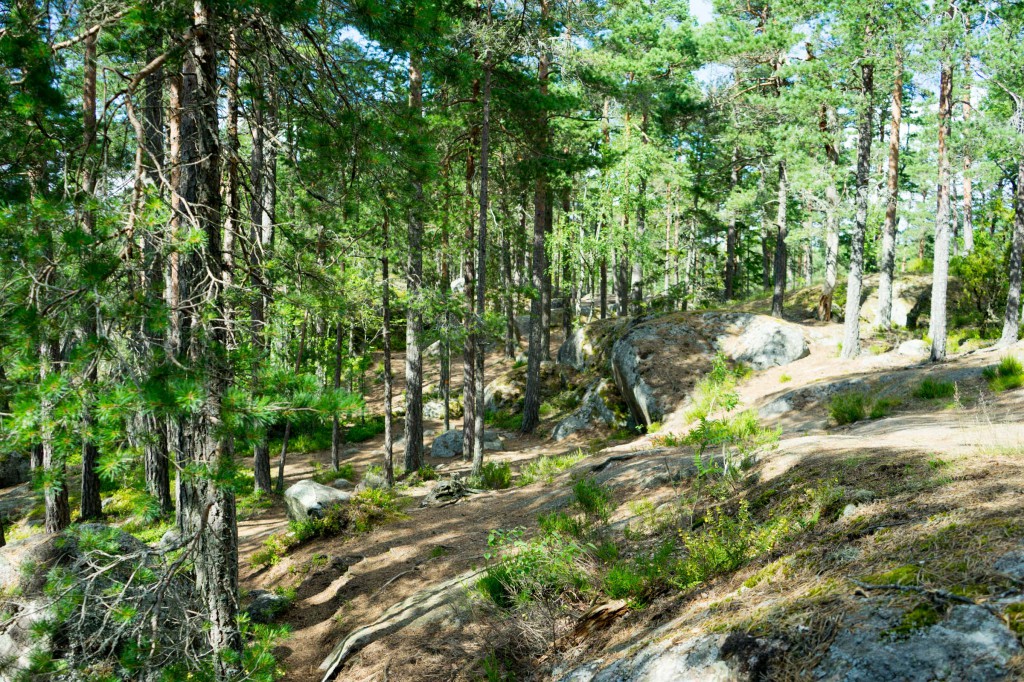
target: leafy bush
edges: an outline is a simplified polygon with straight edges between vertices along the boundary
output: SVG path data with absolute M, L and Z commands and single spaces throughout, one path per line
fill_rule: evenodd
M 575 537 L 580 537 L 584 534 L 585 528 L 585 524 L 579 519 L 560 511 L 556 511 L 549 514 L 543 514 L 538 517 L 538 524 L 542 532 L 548 534 L 562 534 Z
M 954 383 L 949 381 L 942 381 L 929 378 L 925 378 L 913 391 L 914 398 L 927 399 L 948 398 L 953 396 L 956 391 L 956 387 Z
M 401 515 L 401 505 L 399 499 L 393 490 L 385 488 L 371 489 L 358 491 L 349 502 L 349 513 L 352 529 L 357 532 L 367 532 L 375 525 Z
M 1024 385 L 1024 366 L 1015 356 L 1004 356 L 997 366 L 987 368 L 983 371 L 983 375 L 992 390 L 998 392 L 1018 388 Z
M 328 485 L 338 479 L 344 479 L 355 483 L 356 476 L 354 466 L 348 463 L 340 465 L 337 471 L 330 468 L 325 467 L 318 462 L 313 462 L 314 473 L 312 477 L 316 482 Z
M 533 460 L 520 468 L 517 484 L 523 486 L 539 480 L 550 484 L 557 475 L 573 466 L 586 457 L 582 450 L 577 450 L 573 452 L 561 455 L 544 456 Z
M 866 397 L 860 392 L 850 392 L 834 396 L 830 404 L 829 410 L 831 418 L 839 425 L 843 425 L 857 422 L 865 419 L 868 413 Z
M 384 421 L 383 416 L 375 416 L 369 419 L 364 419 L 350 427 L 347 431 L 345 437 L 346 442 L 353 443 L 364 442 L 384 432 Z
M 487 411 L 485 415 L 485 423 L 499 429 L 510 431 L 517 431 L 521 429 L 522 425 L 522 412 L 509 409 Z
M 577 542 L 560 534 L 546 534 L 528 541 L 522 539 L 522 530 L 507 531 L 491 531 L 487 544 L 495 550 L 486 553 L 485 558 L 491 562 L 477 584 L 478 591 L 487 599 L 502 608 L 533 602 L 538 599 L 563 598 L 568 594 L 582 594 L 590 589 L 587 574 L 581 564 L 585 557 L 585 549 Z
M 612 510 L 612 504 L 610 491 L 592 478 L 588 477 L 576 482 L 573 487 L 574 503 L 584 514 L 589 519 L 594 519 L 606 524 Z
M 506 462 L 487 462 L 482 465 L 480 475 L 469 478 L 469 483 L 470 487 L 496 490 L 510 488 L 512 481 L 512 474 L 510 465 Z
M 899 406 L 901 403 L 897 398 L 879 398 L 873 402 L 869 414 L 870 419 L 879 419 L 888 416 L 892 410 Z

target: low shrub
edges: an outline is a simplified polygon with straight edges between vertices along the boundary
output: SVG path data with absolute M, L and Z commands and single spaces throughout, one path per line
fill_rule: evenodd
M 492 530 L 487 544 L 494 549 L 484 556 L 490 563 L 477 584 L 479 593 L 499 607 L 509 608 L 517 604 L 527 604 L 539 599 L 561 599 L 573 594 L 580 595 L 591 590 L 587 572 L 582 565 L 587 552 L 577 541 L 560 534 L 546 534 L 528 541 L 522 539 L 522 530 L 504 532 Z
M 316 482 L 327 485 L 339 479 L 344 479 L 355 483 L 356 476 L 354 466 L 348 463 L 340 465 L 336 471 L 331 468 L 325 467 L 318 462 L 313 463 L 314 472 L 312 477 Z
M 468 482 L 470 487 L 496 490 L 510 488 L 512 481 L 512 474 L 510 465 L 506 462 L 485 462 L 481 468 L 480 475 L 471 477 Z
M 865 419 L 868 413 L 866 397 L 862 393 L 856 392 L 835 395 L 830 403 L 829 412 L 832 419 L 839 425 L 851 424 Z
M 948 398 L 953 396 L 956 391 L 956 387 L 954 383 L 950 381 L 942 381 L 929 378 L 925 378 L 913 391 L 913 397 L 921 399 L 927 399 Z
M 350 427 L 345 434 L 345 442 L 354 443 L 364 442 L 384 432 L 384 421 L 383 416 L 375 416 L 368 419 L 364 419 Z
M 870 419 L 879 419 L 888 416 L 892 410 L 900 406 L 901 402 L 895 398 L 879 398 L 873 402 L 869 414 Z
M 1015 356 L 1004 356 L 997 366 L 987 368 L 983 371 L 983 375 L 992 390 L 998 392 L 1014 389 L 1024 386 L 1024 366 Z
M 610 491 L 594 479 L 587 477 L 576 482 L 573 487 L 574 505 L 580 509 L 589 520 L 597 520 L 606 524 L 612 510 L 612 503 Z
M 517 484 L 523 486 L 539 480 L 545 483 L 551 483 L 557 475 L 573 466 L 586 457 L 582 450 L 560 455 L 545 456 L 532 460 L 520 468 Z
M 510 409 L 488 411 L 485 415 L 485 423 L 499 429 L 509 431 L 517 431 L 521 429 L 522 425 L 522 412 Z

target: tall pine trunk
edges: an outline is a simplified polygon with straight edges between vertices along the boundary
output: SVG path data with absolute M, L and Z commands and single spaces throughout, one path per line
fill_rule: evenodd
M 1021 302 L 1022 260 L 1024 256 L 1024 157 L 1018 163 L 1018 168 L 1016 186 L 1016 196 L 1015 219 L 1012 240 L 1009 268 L 1009 288 L 1005 310 L 1003 330 L 998 346 L 1007 346 L 1017 342 L 1019 335 L 1019 325 Z M 1018 116 L 1024 115 L 1023 111 L 1018 111 Z
M 772 315 L 781 318 L 783 314 L 783 309 L 786 286 L 788 251 L 786 241 L 788 233 L 787 216 L 788 188 L 788 181 L 785 161 L 780 159 L 778 163 L 778 181 L 776 231 L 776 242 L 773 263 L 773 282 Z
M 335 341 L 332 386 L 335 391 L 340 390 L 341 384 L 343 324 L 340 316 L 335 325 Z M 342 441 L 341 422 L 339 416 L 335 415 L 332 420 L 332 432 L 331 461 L 333 470 L 338 471 L 340 464 L 340 460 Z
M 738 231 L 737 222 L 737 212 L 736 208 L 730 208 L 726 242 L 726 261 L 724 281 L 725 285 L 725 300 L 732 300 L 735 296 L 735 284 L 738 267 L 737 258 Z M 735 192 L 739 184 L 739 148 L 734 146 L 730 170 L 730 189 Z
M 393 488 L 395 481 L 393 454 L 393 383 L 391 349 L 391 333 L 390 328 L 391 320 L 390 297 L 389 251 L 390 247 L 388 219 L 385 215 L 382 228 L 384 245 L 381 261 L 382 271 L 382 291 L 381 295 L 382 311 L 382 337 L 384 373 L 384 440 L 383 449 L 385 478 L 388 486 Z
M 422 393 L 423 373 L 421 339 L 423 331 L 421 294 L 423 265 L 422 254 L 423 221 L 422 216 L 424 197 L 422 169 L 418 167 L 413 170 L 412 186 L 414 197 L 414 203 L 408 219 L 408 254 L 406 272 L 406 283 L 409 302 L 406 329 L 405 379 L 406 387 L 405 442 L 404 462 L 405 470 L 410 472 L 419 470 L 423 463 L 423 416 Z M 415 51 L 410 54 L 409 71 L 409 110 L 415 122 L 420 123 L 422 116 L 422 70 L 421 55 Z
M 825 206 L 824 210 L 825 236 L 825 249 L 824 280 L 818 306 L 818 318 L 823 321 L 830 321 L 832 316 L 833 298 L 838 279 L 839 221 L 840 198 L 836 183 L 836 175 L 839 164 L 838 141 L 838 123 L 835 109 L 829 105 L 822 105 L 818 128 L 824 138 L 824 148 L 829 165 L 825 172 Z
M 489 176 L 491 72 L 489 57 L 485 52 L 483 75 L 482 102 L 482 117 L 480 135 L 479 212 L 479 227 L 477 236 L 476 309 L 474 324 L 475 365 L 474 376 L 475 405 L 473 424 L 474 431 L 471 474 L 475 476 L 480 474 L 483 463 L 484 451 L 484 388 L 485 350 L 483 346 L 486 291 L 486 247 L 489 206 L 488 184 Z
M 950 240 L 950 220 L 951 216 L 950 193 L 950 166 L 948 146 L 952 108 L 952 83 L 953 71 L 951 62 L 948 57 L 944 57 L 940 69 L 938 125 L 938 171 L 937 204 L 934 250 L 933 278 L 931 294 L 930 326 L 929 331 L 932 341 L 930 357 L 932 361 L 943 361 L 946 356 L 947 334 L 947 298 Z M 951 3 L 946 15 L 952 20 L 954 9 Z
M 851 240 L 851 257 L 847 289 L 847 299 L 844 314 L 844 331 L 842 357 L 848 359 L 856 358 L 860 351 L 860 321 L 861 295 L 863 284 L 864 251 L 868 206 L 868 185 L 870 169 L 870 155 L 873 130 L 873 84 L 874 68 L 872 63 L 864 61 L 861 65 L 862 105 L 858 145 L 858 152 L 856 178 L 855 219 L 854 231 Z
M 895 56 L 895 76 L 892 97 L 888 163 L 886 212 L 882 230 L 882 248 L 879 265 L 880 271 L 878 294 L 878 314 L 876 323 L 878 327 L 888 330 L 891 326 L 897 219 L 897 212 L 899 188 L 899 158 L 902 109 L 903 71 L 903 49 L 897 45 Z
M 98 358 L 94 357 L 90 360 L 86 378 L 87 385 L 85 403 L 83 407 L 83 430 L 81 486 L 80 518 L 84 520 L 99 519 L 102 515 L 99 474 L 97 470 L 99 455 L 99 449 L 91 434 L 94 424 L 92 394 L 98 381 Z M 89 156 L 96 141 L 97 126 L 96 113 L 96 34 L 90 34 L 84 42 L 83 99 L 83 146 L 85 157 L 83 168 L 83 198 L 87 203 L 95 197 L 97 178 Z M 99 307 L 98 302 L 93 302 L 85 308 L 86 319 L 83 329 L 86 344 L 93 344 L 97 338 Z M 83 230 L 88 234 L 95 234 L 96 215 L 90 207 L 83 210 Z
M 182 75 L 180 165 L 186 169 L 181 175 L 177 192 L 193 224 L 204 235 L 204 247 L 188 256 L 191 262 L 181 278 L 182 298 L 189 321 L 186 355 L 187 367 L 204 372 L 204 396 L 201 407 L 184 418 L 185 452 L 189 461 L 204 471 L 217 472 L 231 466 L 229 447 L 222 435 L 221 402 L 231 381 L 224 351 L 226 344 L 222 283 L 220 167 L 217 98 L 217 62 L 210 9 L 200 0 L 196 4 L 193 27 L 194 36 L 189 46 Z M 234 491 L 208 474 L 184 477 L 181 487 L 185 533 L 198 535 L 195 569 L 197 589 L 205 602 L 208 638 L 215 656 L 214 671 L 217 680 L 230 680 L 239 673 L 243 639 L 238 625 L 238 555 Z

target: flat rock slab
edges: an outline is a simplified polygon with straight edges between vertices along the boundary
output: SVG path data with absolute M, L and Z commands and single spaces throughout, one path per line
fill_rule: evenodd
M 828 652 L 814 671 L 814 679 L 826 682 L 875 682 L 881 680 L 899 680 L 905 682 L 931 682 L 935 680 L 966 682 L 992 682 L 1009 679 L 1007 665 L 1011 658 L 1022 653 L 1021 645 L 1002 621 L 983 607 L 971 605 L 954 605 L 942 621 L 900 637 L 894 636 L 891 630 L 900 624 L 904 616 L 903 611 L 871 604 L 846 616 Z

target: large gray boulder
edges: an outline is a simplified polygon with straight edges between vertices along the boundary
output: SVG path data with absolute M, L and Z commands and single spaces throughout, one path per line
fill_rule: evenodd
M 676 313 L 650 318 L 640 318 L 611 345 L 611 371 L 616 385 L 636 423 L 648 426 L 688 400 L 695 385 L 710 369 L 716 354 L 721 353 L 734 362 L 742 362 L 757 370 L 788 364 L 809 354 L 806 340 L 798 327 L 774 318 L 750 313 L 706 312 L 702 313 Z
M 552 438 L 557 441 L 561 441 L 578 432 L 591 429 L 601 425 L 611 427 L 622 426 L 626 421 L 614 411 L 609 404 L 612 395 L 617 396 L 614 388 L 608 381 L 601 379 L 590 386 L 587 390 L 580 405 L 574 412 L 557 424 L 552 433 Z
M 30 465 L 28 457 L 21 453 L 13 452 L 4 454 L 0 454 L 0 488 L 12 487 L 28 481 L 30 478 Z
M 310 479 L 305 479 L 294 484 L 287 489 L 284 494 L 284 500 L 288 516 L 291 520 L 300 522 L 323 518 L 327 508 L 336 504 L 347 502 L 351 499 L 351 494 L 316 482 Z
M 435 438 L 431 445 L 430 456 L 441 458 L 453 458 L 463 455 L 463 432 L 459 429 L 451 429 Z M 486 450 L 503 450 L 504 446 L 500 437 L 497 433 L 487 430 L 485 434 L 484 445 Z

